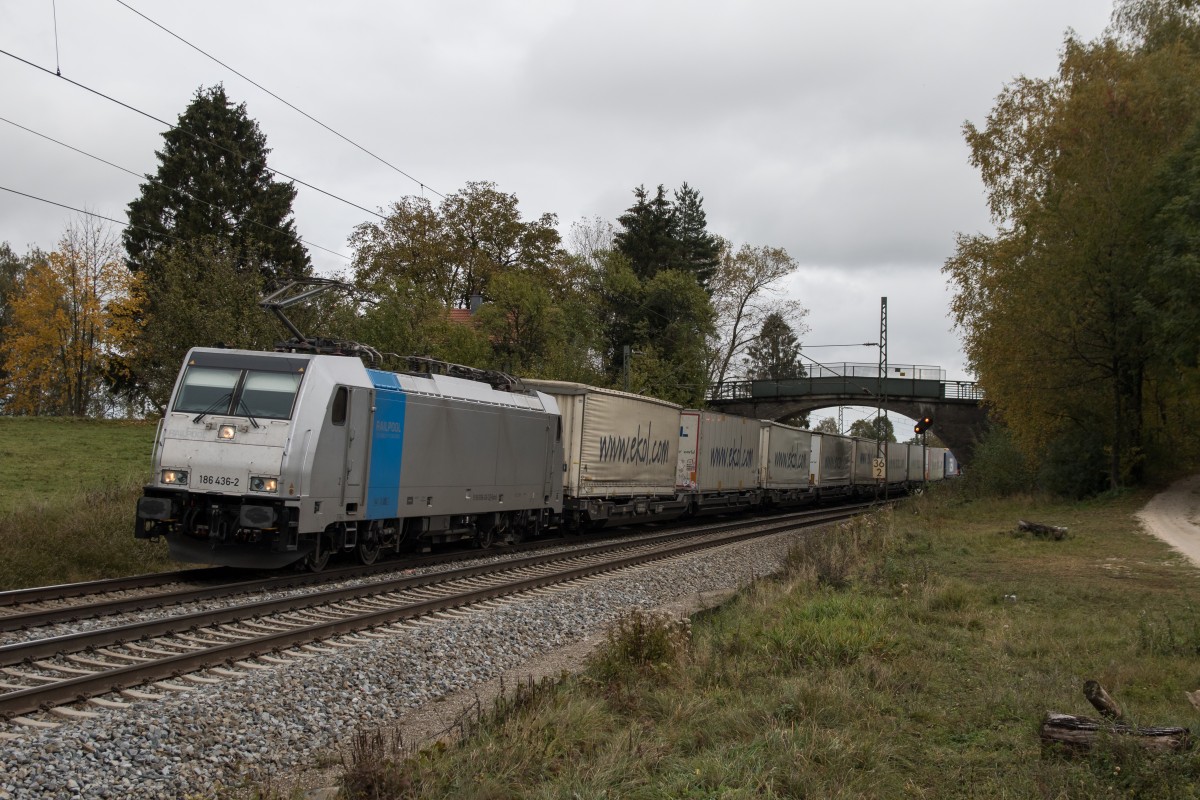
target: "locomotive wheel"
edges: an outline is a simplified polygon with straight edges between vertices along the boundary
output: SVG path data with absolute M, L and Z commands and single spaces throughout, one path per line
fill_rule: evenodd
M 313 551 L 304 559 L 304 564 L 307 569 L 313 572 L 321 572 L 327 565 L 331 556 L 331 551 L 325 539 L 324 534 L 319 534 L 316 538 Z
M 362 564 L 369 566 L 376 562 L 382 550 L 382 544 L 376 535 L 375 531 L 367 531 L 366 536 L 357 544 L 357 556 Z

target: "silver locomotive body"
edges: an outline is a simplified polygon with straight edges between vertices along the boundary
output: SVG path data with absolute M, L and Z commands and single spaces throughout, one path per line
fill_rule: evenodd
M 479 382 L 439 376 L 416 376 L 369 370 L 355 357 L 196 348 L 189 352 L 156 437 L 153 479 L 138 502 L 135 536 L 142 538 L 166 537 L 172 557 L 185 562 L 273 568 L 307 558 L 318 567 L 331 552 L 356 549 L 364 561 L 373 561 L 381 551 L 398 549 L 407 536 L 428 542 L 471 537 L 489 544 L 496 536 L 513 538 L 536 530 L 561 510 L 561 434 L 556 403 L 544 394 L 499 391 Z

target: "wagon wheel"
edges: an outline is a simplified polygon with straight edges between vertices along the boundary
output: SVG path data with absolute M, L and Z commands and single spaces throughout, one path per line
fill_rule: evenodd
M 303 561 L 304 567 L 310 571 L 315 572 L 319 572 L 323 570 L 329 562 L 331 555 L 331 550 L 328 546 L 324 533 L 319 533 L 316 538 L 313 549 Z
M 357 555 L 360 561 L 364 565 L 369 566 L 375 563 L 379 556 L 382 550 L 382 543 L 378 534 L 378 526 L 372 525 L 357 545 Z
M 480 549 L 489 549 L 494 545 L 496 538 L 496 526 L 489 526 L 478 532 L 476 541 Z

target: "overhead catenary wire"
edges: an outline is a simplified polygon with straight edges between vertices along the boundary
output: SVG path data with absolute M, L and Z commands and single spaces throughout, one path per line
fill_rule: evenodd
M 144 176 L 136 172 L 25 126 L 0 116 L 0 122 L 4 122 L 22 130 L 131 175 L 140 179 L 144 178 L 157 185 L 164 185 L 158 179 L 148 176 Z M 349 261 L 351 257 L 307 240 L 302 237 L 298 237 L 299 241 L 308 246 Z M 176 188 L 175 190 L 195 201 L 203 204 L 215 210 L 219 210 L 215 205 L 190 193 L 186 189 Z M 263 229 L 286 234 L 290 233 L 280 228 L 264 224 L 256 220 L 249 220 L 253 224 Z M 128 227 L 139 227 L 126 223 L 120 223 Z
M 98 213 L 78 208 L 62 203 L 0 185 L 0 191 L 4 191 L 33 200 L 55 206 L 81 214 L 114 223 L 122 227 L 148 231 L 154 233 L 161 233 L 142 226 L 125 221 L 118 220 Z M 169 238 L 182 244 L 189 244 L 185 240 L 168 234 L 164 234 Z
M 303 116 L 369 156 L 418 185 L 422 191 L 427 190 L 444 199 L 445 195 L 406 172 L 295 105 L 233 67 L 204 50 L 122 0 L 114 0 L 120 5 L 148 22 L 185 45 L 228 70 Z
M 380 219 L 385 220 L 385 215 L 361 205 L 281 171 L 268 166 L 265 162 L 248 159 L 241 154 L 214 141 L 206 140 L 183 127 L 173 124 L 106 94 L 65 76 L 60 75 L 42 66 L 14 54 L 1 48 L 0 53 L 35 69 L 63 80 L 78 88 L 121 106 L 171 129 L 180 131 L 195 140 L 222 150 L 246 163 L 261 167 L 278 176 L 299 184 Z

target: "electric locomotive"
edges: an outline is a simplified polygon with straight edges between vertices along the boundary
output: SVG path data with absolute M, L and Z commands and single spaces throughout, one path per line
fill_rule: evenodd
M 411 374 L 368 369 L 357 356 L 196 348 L 189 351 L 156 434 L 152 478 L 138 502 L 135 535 L 139 538 L 166 538 L 172 558 L 186 562 L 272 569 L 299 562 L 320 570 L 333 552 L 352 551 L 366 564 L 410 541 L 424 547 L 435 542 L 471 539 L 483 546 L 530 536 L 561 513 L 563 448 L 559 410 L 552 396 L 524 389 L 515 379 L 499 385 L 429 372 Z

